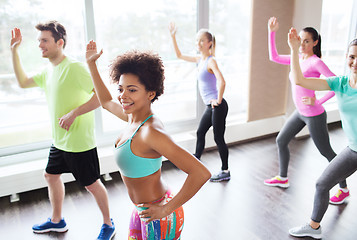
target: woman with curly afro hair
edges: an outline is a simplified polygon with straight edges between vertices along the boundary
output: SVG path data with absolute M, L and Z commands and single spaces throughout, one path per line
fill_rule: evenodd
M 177 145 L 166 133 L 162 123 L 157 116 L 152 113 L 151 104 L 163 93 L 164 69 L 162 61 L 158 55 L 148 52 L 130 51 L 117 57 L 111 65 L 110 74 L 112 81 L 118 84 L 119 95 L 118 99 L 119 103 L 115 101 L 101 79 L 95 62 L 101 55 L 103 51 L 98 52 L 95 41 L 90 41 L 87 46 L 86 58 L 98 98 L 102 107 L 121 119 L 128 122 L 128 126 L 123 130 L 115 144 L 115 156 L 123 181 L 127 188 L 129 196 L 135 207 L 131 217 L 129 229 L 129 239 L 180 239 L 184 218 L 182 205 L 195 195 L 211 175 L 205 166 L 191 154 Z M 162 155 L 188 175 L 182 187 L 177 194 L 173 195 L 161 178 Z

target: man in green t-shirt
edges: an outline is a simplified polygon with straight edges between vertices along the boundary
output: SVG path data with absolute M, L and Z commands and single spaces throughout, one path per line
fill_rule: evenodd
M 62 173 L 72 173 L 76 180 L 90 192 L 94 197 L 102 213 L 104 222 L 98 239 L 111 239 L 115 233 L 115 228 L 109 212 L 108 196 L 106 189 L 100 180 L 100 169 L 95 140 L 94 127 L 94 114 L 93 110 L 100 106 L 94 90 L 90 75 L 83 64 L 67 57 L 63 53 L 66 43 L 66 29 L 56 20 L 36 25 L 36 29 L 40 31 L 39 38 L 39 46 L 43 58 L 48 58 L 50 63 L 42 72 L 32 77 L 28 77 L 24 71 L 19 58 L 18 49 L 22 40 L 21 30 L 17 28 L 12 30 L 11 44 L 13 67 L 20 88 L 40 87 L 45 91 L 51 122 L 53 143 L 51 147 L 45 172 L 45 178 L 48 184 L 49 197 L 52 207 L 52 216 L 45 223 L 33 225 L 33 232 L 40 233 L 53 231 L 58 232 L 67 232 L 67 226 L 62 216 L 62 208 L 65 192 L 63 183 L 60 177 Z

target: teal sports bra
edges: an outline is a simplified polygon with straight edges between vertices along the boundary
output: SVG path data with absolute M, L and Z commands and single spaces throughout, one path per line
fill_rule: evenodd
M 162 157 L 156 158 L 145 158 L 137 156 L 133 153 L 131 149 L 131 145 L 132 139 L 137 132 L 140 128 L 147 120 L 153 116 L 153 114 L 143 121 L 135 131 L 131 137 L 122 144 L 115 148 L 115 158 L 118 165 L 121 173 L 126 177 L 133 178 L 139 178 L 143 177 L 148 176 L 156 172 L 161 168 L 162 164 Z

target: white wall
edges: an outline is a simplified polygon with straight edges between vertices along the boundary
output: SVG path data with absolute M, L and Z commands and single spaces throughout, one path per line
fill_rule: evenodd
M 322 4 L 323 0 L 295 0 L 294 12 L 293 19 L 293 24 L 294 26 L 298 31 L 305 27 L 313 27 L 319 31 L 320 29 L 320 23 L 322 12 Z

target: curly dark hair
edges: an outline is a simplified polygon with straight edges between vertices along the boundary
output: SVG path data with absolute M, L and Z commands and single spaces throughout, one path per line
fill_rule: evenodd
M 136 50 L 132 50 L 120 55 L 114 59 L 110 67 L 109 73 L 111 78 L 113 82 L 118 83 L 121 75 L 124 74 L 130 73 L 138 76 L 140 83 L 144 85 L 147 91 L 155 91 L 156 93 L 155 97 L 150 101 L 153 102 L 164 92 L 164 68 L 163 63 L 159 55 L 149 51 L 142 52 Z
M 63 39 L 64 43 L 63 48 L 65 48 L 67 40 L 67 37 L 66 30 L 62 24 L 55 20 L 54 20 L 43 23 L 38 23 L 35 27 L 37 30 L 42 31 L 50 31 L 55 41 L 56 42 L 61 39 Z

